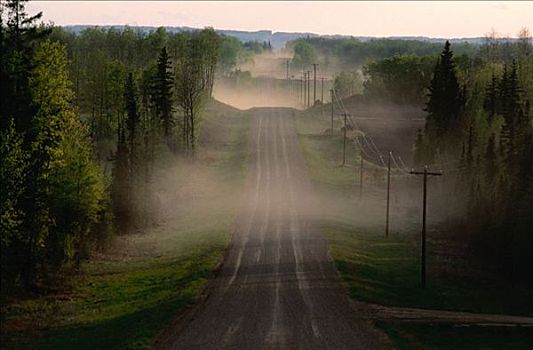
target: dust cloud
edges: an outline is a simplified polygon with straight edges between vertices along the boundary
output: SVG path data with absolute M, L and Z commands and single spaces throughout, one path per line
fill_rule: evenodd
M 253 59 L 243 63 L 236 68 L 242 71 L 249 71 L 253 77 L 266 77 L 280 79 L 286 79 L 286 66 L 287 60 L 291 60 L 293 55 L 292 53 L 286 50 L 277 50 L 279 51 L 265 52 L 254 56 Z
M 285 107 L 300 108 L 298 101 L 299 86 L 294 82 L 288 82 L 285 80 L 270 78 L 255 78 L 248 84 L 240 84 L 230 80 L 223 79 L 219 79 L 215 84 L 213 93 L 215 98 L 220 101 L 240 109 L 249 109 L 255 107 Z
M 246 134 L 246 122 L 239 111 L 218 103 L 210 103 L 206 110 L 198 143 L 198 151 L 193 160 L 171 153 L 163 146 L 156 152 L 159 154 L 155 163 L 151 184 L 134 199 L 144 216 L 151 218 L 146 222 L 138 223 L 130 234 L 117 236 L 105 257 L 113 260 L 132 260 L 148 257 L 172 257 L 184 253 L 189 249 L 198 249 L 198 245 L 202 245 L 206 249 L 210 246 L 220 244 L 221 240 L 229 236 L 232 224 L 243 200 L 243 188 L 242 184 L 245 164 L 245 151 L 243 160 L 232 164 L 227 164 L 235 149 L 235 130 Z
M 352 181 L 347 180 L 345 190 L 341 193 L 331 193 L 331 191 L 319 191 L 320 202 L 327 222 L 348 223 L 369 232 L 376 232 L 381 235 L 385 232 L 387 186 L 387 164 L 389 151 L 394 155 L 391 163 L 390 220 L 391 233 L 399 234 L 412 234 L 420 231 L 422 207 L 422 177 L 408 174 L 413 166 L 414 145 L 417 130 L 424 128 L 425 121 L 422 106 L 402 106 L 379 100 L 365 100 L 359 96 L 354 96 L 343 101 L 343 105 L 350 118 L 348 122 L 355 131 L 348 131 L 347 158 L 344 173 L 353 174 Z M 318 144 L 318 148 L 330 155 L 326 166 L 331 168 L 340 167 L 342 163 L 343 108 L 335 105 L 332 131 L 331 126 L 331 105 L 327 104 L 300 114 L 298 118 L 299 128 L 306 141 Z M 449 195 L 453 176 L 445 176 L 455 171 L 451 166 L 444 164 L 434 164 L 430 169 L 443 172 L 443 176 L 430 178 L 428 184 L 428 221 L 434 230 L 451 220 L 458 219 L 464 209 L 464 198 Z M 363 188 L 361 197 L 359 180 L 361 145 L 363 149 Z M 361 136 L 355 141 L 356 135 L 366 135 L 366 141 Z

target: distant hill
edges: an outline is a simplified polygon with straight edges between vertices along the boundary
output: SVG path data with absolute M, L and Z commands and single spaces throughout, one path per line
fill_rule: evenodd
M 269 41 L 274 48 L 279 49 L 284 47 L 287 42 L 298 39 L 308 37 L 322 37 L 334 39 L 351 38 L 356 40 L 365 41 L 376 39 L 414 40 L 419 41 L 424 41 L 436 43 L 442 43 L 448 40 L 452 43 L 465 42 L 476 45 L 483 44 L 484 37 L 464 38 L 433 38 L 421 36 L 404 36 L 382 37 L 357 36 L 339 35 L 321 35 L 313 33 L 283 32 L 275 32 L 268 30 L 251 31 L 229 30 L 216 30 L 217 33 L 233 37 L 243 42 L 250 41 Z M 82 25 L 67 25 L 62 28 L 70 32 L 78 33 L 87 28 L 94 27 L 123 29 L 127 26 L 121 25 L 104 25 L 100 26 Z M 169 32 L 195 31 L 200 29 L 183 26 L 166 26 L 165 29 Z M 140 30 L 148 32 L 156 30 L 158 27 L 148 26 L 129 26 Z M 517 39 L 509 38 L 502 38 L 503 41 L 514 41 Z

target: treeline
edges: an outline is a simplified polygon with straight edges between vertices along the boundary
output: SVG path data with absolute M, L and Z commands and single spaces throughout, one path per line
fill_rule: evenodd
M 158 212 L 153 193 L 154 176 L 158 166 L 176 157 L 193 158 L 203 104 L 210 97 L 224 39 L 210 29 L 188 33 L 168 34 L 162 29 L 146 34 L 127 28 L 121 31 L 92 28 L 77 35 L 39 24 L 41 14 L 31 16 L 25 13 L 25 0 L 1 1 L 0 44 L 0 116 L 1 120 L 0 177 L 2 293 L 20 287 L 31 289 L 51 286 L 69 273 L 64 271 L 79 267 L 82 260 L 88 258 L 92 250 L 103 247 L 114 232 L 124 233 L 151 225 L 157 218 Z
M 415 40 L 385 39 L 374 39 L 366 41 L 348 38 L 335 39 L 319 37 L 309 37 L 291 41 L 286 46 L 294 52 L 293 63 L 300 69 L 307 67 L 314 63 L 319 63 L 323 65 L 326 70 L 328 66 L 337 66 L 342 69 L 355 69 L 364 65 L 369 62 L 397 55 L 408 55 L 425 56 L 437 54 L 441 49 L 441 44 Z M 458 54 L 463 55 L 474 56 L 480 49 L 476 46 L 465 42 L 456 45 L 455 49 Z
M 147 33 L 127 27 L 121 31 L 115 29 L 89 28 L 78 34 L 68 33 L 59 28 L 54 28 L 51 37 L 66 44 L 70 60 L 70 73 L 74 83 L 77 102 L 82 118 L 89 126 L 98 161 L 112 171 L 105 174 L 111 177 L 111 203 L 113 210 L 115 227 L 118 232 L 128 232 L 151 225 L 157 220 L 159 209 L 153 190 L 154 172 L 163 161 L 175 154 L 193 158 L 203 106 L 212 93 L 218 61 L 227 62 L 228 52 L 224 49 L 231 40 L 221 37 L 211 29 L 189 32 L 169 33 L 163 28 Z
M 107 227 L 110 223 L 106 214 L 106 204 L 107 200 L 104 177 L 100 168 L 93 158 L 88 128 L 80 121 L 72 102 L 74 96 L 68 76 L 64 45 L 46 39 L 50 30 L 36 24 L 42 15 L 28 16 L 24 11 L 24 3 L 19 1 L 2 2 L 0 30 L 0 81 L 1 99 L 0 106 L 1 128 L 0 159 L 1 253 L 1 279 L 3 292 L 14 285 L 21 285 L 29 289 L 56 275 L 67 261 L 79 266 L 81 259 L 85 257 L 89 247 L 106 234 Z
M 501 267 L 506 277 L 513 279 L 521 279 L 531 273 L 530 254 L 533 249 L 533 161 L 533 118 L 531 109 L 533 82 L 532 76 L 533 62 L 533 51 L 531 39 L 527 32 L 522 32 L 523 40 L 516 43 L 511 58 L 506 55 L 498 60 L 493 56 L 470 67 L 468 71 L 458 71 L 450 43 L 446 44 L 434 68 L 429 87 L 429 95 L 426 105 L 427 116 L 425 129 L 419 133 L 416 143 L 415 163 L 420 166 L 427 164 L 436 164 L 435 168 L 444 168 L 446 179 L 441 196 L 453 210 L 460 209 L 457 231 L 462 231 L 472 244 L 472 249 Z
M 249 41 L 243 43 L 239 40 L 233 37 L 227 36 L 222 36 L 221 39 L 220 59 L 218 67 L 219 74 L 226 77 L 231 75 L 239 64 L 253 61 L 255 55 L 273 51 L 270 42 Z
M 437 62 L 435 55 L 400 54 L 378 60 L 368 62 L 363 68 L 364 93 L 369 97 L 385 99 L 400 104 L 422 105 L 426 102 L 430 84 L 434 69 Z M 484 43 L 475 50 L 471 50 L 458 56 L 454 55 L 454 64 L 456 75 L 460 82 L 468 84 L 473 83 L 484 69 L 489 66 L 496 66 L 505 63 L 509 64 L 514 60 L 526 60 L 531 46 L 531 41 L 528 31 L 524 29 L 518 35 L 518 39 L 512 41 L 499 39 L 493 34 L 485 39 Z M 527 80 L 527 73 L 521 75 L 521 80 Z M 523 82 L 530 87 L 532 82 Z
M 292 64 L 300 69 L 309 69 L 313 63 L 320 63 L 320 71 L 334 73 L 335 87 L 336 93 L 342 97 L 363 93 L 369 98 L 382 99 L 399 104 L 423 105 L 426 101 L 428 89 L 436 62 L 435 57 L 442 48 L 440 44 L 424 41 L 388 39 L 377 39 L 366 41 L 345 38 L 341 39 L 318 38 L 299 39 L 287 44 L 293 51 Z M 496 64 L 501 61 L 509 63 L 527 49 L 527 32 L 522 31 L 515 40 L 499 38 L 495 32 L 489 33 L 482 44 L 454 43 L 455 56 L 454 61 L 459 79 L 465 79 L 473 75 L 475 71 L 487 64 Z

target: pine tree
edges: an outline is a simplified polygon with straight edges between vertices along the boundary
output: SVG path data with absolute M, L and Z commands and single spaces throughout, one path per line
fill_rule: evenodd
M 115 221 L 115 225 L 119 231 L 119 232 L 124 233 L 129 230 L 132 220 L 132 213 L 130 208 L 131 188 L 129 166 L 129 152 L 126 139 L 125 131 L 123 127 L 119 127 L 117 143 L 117 150 L 114 159 L 114 164 L 112 172 L 112 190 L 111 195 L 113 206 L 113 210 Z
M 525 144 L 525 140 L 529 131 L 529 119 L 521 102 L 521 96 L 522 91 L 518 81 L 516 61 L 513 61 L 510 70 L 506 64 L 500 84 L 500 99 L 501 103 L 500 112 L 505 122 L 503 126 L 501 138 L 508 163 L 516 164 L 517 156 L 521 151 Z
M 137 103 L 137 93 L 135 84 L 132 73 L 129 73 L 125 84 L 124 91 L 124 96 L 126 115 L 126 124 L 128 131 L 128 138 L 130 145 L 130 151 L 134 151 L 134 143 L 136 138 L 139 125 L 140 117 L 138 110 Z
M 164 136 L 168 139 L 170 135 L 174 122 L 172 114 L 173 110 L 172 103 L 172 89 L 174 82 L 172 77 L 170 60 L 165 46 L 160 53 L 157 64 L 157 71 L 154 80 L 153 93 L 153 100 L 157 114 L 161 120 Z
M 493 120 L 498 111 L 498 101 L 499 103 L 498 96 L 499 91 L 498 88 L 498 81 L 493 71 L 490 83 L 487 86 L 485 92 L 484 104 L 483 105 L 484 109 L 488 114 L 490 123 Z
M 497 159 L 499 155 L 497 154 L 495 136 L 492 132 L 488 140 L 485 155 L 485 174 L 488 186 L 490 189 L 494 184 L 498 170 L 498 163 Z
M 433 77 L 430 84 L 429 91 L 429 99 L 426 105 L 426 110 L 428 113 L 426 124 L 426 134 L 429 138 L 429 143 L 432 148 L 441 148 L 442 152 L 454 144 L 450 138 L 458 136 L 459 116 L 463 102 L 462 93 L 456 75 L 453 57 L 453 53 L 450 48 L 450 43 L 447 41 L 438 61 L 434 69 Z
M 34 113 L 31 106 L 31 98 L 28 83 L 29 75 L 33 68 L 33 56 L 38 42 L 46 37 L 52 30 L 38 24 L 42 16 L 42 12 L 30 17 L 25 11 L 26 0 L 7 0 L 0 5 L 2 14 L 6 13 L 7 21 L 1 25 L 0 34 L 0 97 L 0 127 L 3 131 L 7 126 L 9 118 L 14 117 L 17 131 L 25 133 L 26 141 L 33 135 L 30 133 L 31 119 Z

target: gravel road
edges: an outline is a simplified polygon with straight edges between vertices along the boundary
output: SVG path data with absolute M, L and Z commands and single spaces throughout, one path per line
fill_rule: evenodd
M 246 199 L 238 219 L 232 243 L 219 274 L 213 282 L 205 303 L 199 307 L 189 321 L 176 330 L 176 334 L 168 339 L 165 348 L 172 349 L 383 349 L 391 347 L 387 337 L 351 308 L 349 300 L 328 251 L 327 242 L 318 229 L 316 203 L 291 118 L 292 110 L 281 108 L 260 108 L 252 110 L 253 118 L 251 132 L 249 169 L 246 184 Z

